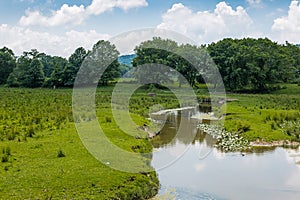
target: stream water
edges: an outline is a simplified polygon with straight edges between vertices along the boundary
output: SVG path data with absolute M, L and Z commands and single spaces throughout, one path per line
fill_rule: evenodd
M 201 199 L 240 199 L 289 200 L 296 200 L 300 199 L 300 165 L 295 164 L 300 160 L 300 149 L 268 148 L 261 148 L 257 149 L 252 153 L 223 153 L 214 148 L 215 140 L 205 133 L 197 129 L 197 125 L 198 121 L 183 117 L 177 116 L 167 122 L 157 137 L 153 141 L 154 150 L 152 164 L 157 171 L 161 186 L 159 193 L 161 195 L 168 193 L 176 199 L 186 200 Z

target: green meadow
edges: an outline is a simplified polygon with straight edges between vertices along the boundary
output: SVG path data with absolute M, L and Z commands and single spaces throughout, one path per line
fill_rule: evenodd
M 118 160 L 117 156 L 112 153 L 112 161 L 105 163 L 98 160 L 84 147 L 75 127 L 72 111 L 72 89 L 40 89 L 8 88 L 0 87 L 0 98 L 0 187 L 1 199 L 148 199 L 157 194 L 159 183 L 154 169 L 149 172 L 151 156 L 135 163 L 127 163 L 149 168 L 148 170 L 132 173 L 124 172 L 111 168 L 112 162 Z M 288 132 L 281 127 L 287 122 L 299 122 L 300 92 L 300 86 L 290 84 L 283 87 L 279 90 L 266 94 L 246 94 L 228 93 L 227 97 L 235 100 L 226 104 L 225 129 L 232 132 L 237 132 L 250 141 L 260 140 L 267 141 L 286 140 L 299 141 L 299 132 L 293 127 Z M 130 136 L 121 130 L 116 123 L 112 113 L 110 105 L 113 86 L 98 88 L 96 94 L 96 107 L 97 119 L 108 139 L 119 148 L 132 153 L 152 153 L 151 143 L 139 126 L 151 123 L 146 119 L 150 110 L 165 108 L 174 108 L 179 106 L 179 102 L 171 91 L 164 88 L 160 89 L 154 88 L 140 88 L 130 97 L 130 115 L 136 124 L 125 126 L 126 132 L 130 131 Z M 204 86 L 196 90 L 199 101 L 203 98 L 208 98 L 208 94 Z M 157 97 L 150 97 L 147 93 L 156 93 Z M 179 89 L 175 86 L 169 86 L 179 91 L 186 88 Z M 79 122 L 82 119 L 74 117 Z
M 299 123 L 300 115 L 300 87 L 296 84 L 288 84 L 282 86 L 281 89 L 265 94 L 227 94 L 228 99 L 229 98 L 237 99 L 235 101 L 227 103 L 225 126 L 226 130 L 240 133 L 250 141 L 261 140 L 269 142 L 271 141 L 284 140 L 300 141 L 299 138 L 299 130 L 297 127 Z M 288 122 L 292 122 L 296 124 L 295 126 L 284 126 Z
M 0 149 L 0 187 L 1 199 L 125 199 L 148 199 L 157 193 L 158 187 L 158 180 L 155 172 L 128 173 L 115 170 L 95 159 L 84 147 L 78 135 L 74 125 L 72 113 L 72 90 L 68 89 L 55 90 L 47 89 L 16 89 L 0 88 L 1 97 L 0 102 L 1 121 L 0 130 L 1 134 Z M 112 119 L 111 112 L 107 109 L 110 98 L 107 93 L 110 89 L 105 88 L 97 93 L 97 111 L 98 119 L 104 130 L 106 135 L 115 144 L 128 151 L 137 152 L 151 152 L 152 147 L 147 139 L 137 139 L 122 132 L 116 125 Z M 134 121 L 141 125 L 145 124 L 145 119 L 138 115 L 132 114 Z M 132 131 L 138 132 L 136 127 L 130 127 Z

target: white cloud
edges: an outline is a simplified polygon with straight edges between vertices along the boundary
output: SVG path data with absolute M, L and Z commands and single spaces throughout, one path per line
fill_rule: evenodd
M 153 39 L 153 37 L 160 37 L 166 39 L 170 39 L 180 44 L 183 43 L 187 43 L 194 44 L 196 43 L 184 36 L 175 32 L 169 30 L 153 28 L 150 28 L 146 29 L 141 29 L 123 33 L 118 35 L 111 38 L 110 39 L 111 42 L 116 45 L 117 49 L 119 50 L 121 54 L 130 54 L 134 52 L 135 47 L 141 43 L 142 42 Z
M 57 55 L 67 57 L 76 50 L 75 49 L 81 46 L 87 49 L 91 49 L 92 47 L 98 40 L 103 39 L 107 40 L 110 36 L 106 34 L 100 34 L 93 30 L 84 32 L 80 32 L 72 30 L 67 32 L 62 35 L 57 35 L 44 32 L 40 32 L 34 31 L 28 28 L 20 27 L 12 27 L 5 24 L 1 24 L 0 27 L 0 46 L 6 46 L 14 51 L 18 55 L 22 54 L 23 51 L 30 51 L 30 49 L 38 49 L 40 52 L 44 52 L 51 55 Z
M 76 25 L 81 24 L 87 16 L 86 15 L 84 6 L 75 6 L 77 5 L 71 6 L 71 7 L 66 4 L 65 4 L 57 11 L 52 11 L 52 16 L 48 17 L 44 16 L 38 11 L 26 11 L 26 16 L 22 16 L 19 22 L 21 25 L 26 26 L 34 25 L 47 26 L 57 26 L 70 23 Z
M 299 39 L 300 31 L 300 6 L 298 1 L 294 0 L 290 4 L 289 8 L 288 15 L 275 19 L 272 28 L 273 34 L 275 38 L 281 42 L 287 41 L 295 43 L 300 43 L 300 37 Z
M 128 9 L 146 6 L 149 4 L 144 0 L 93 0 L 91 4 L 85 8 L 83 5 L 78 6 L 76 5 L 70 6 L 66 4 L 62 5 L 60 9 L 56 11 L 52 11 L 51 16 L 45 16 L 37 10 L 33 11 L 26 11 L 25 17 L 23 15 L 19 21 L 19 25 L 26 26 L 36 25 L 43 26 L 58 26 L 66 24 L 78 25 L 80 24 L 91 15 L 98 15 L 104 13 L 104 12 L 113 10 L 115 8 L 119 8 L 127 11 Z
M 91 6 L 90 4 L 87 8 L 87 11 L 89 14 L 98 15 L 104 12 L 112 10 L 114 8 L 120 8 L 126 11 L 127 10 L 132 8 L 141 7 L 147 6 L 149 4 L 144 0 L 93 0 Z
M 174 5 L 163 15 L 163 19 L 162 23 L 158 25 L 158 28 L 168 29 L 180 32 L 187 35 L 192 38 L 201 43 L 206 43 L 214 41 L 219 40 L 225 37 L 244 37 L 253 35 L 254 30 L 251 30 L 251 25 L 253 22 L 243 7 L 239 6 L 235 10 L 230 6 L 224 2 L 221 2 L 216 5 L 215 11 L 204 11 L 194 12 L 180 3 Z
M 27 0 L 29 3 L 34 3 L 35 0 Z M 20 0 L 20 2 L 24 2 L 25 0 Z
M 263 0 L 245 0 L 251 5 L 249 6 L 257 7 L 261 5 L 262 1 Z

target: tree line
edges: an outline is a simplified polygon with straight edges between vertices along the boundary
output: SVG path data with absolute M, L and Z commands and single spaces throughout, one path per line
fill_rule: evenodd
M 243 38 L 245 39 L 225 39 L 219 42 L 210 44 L 207 49 L 218 67 L 223 79 L 226 89 L 230 91 L 241 91 L 245 90 L 264 91 L 269 89 L 271 84 L 282 83 L 294 83 L 299 80 L 300 64 L 300 48 L 287 42 L 283 45 L 278 44 L 266 38 L 262 39 Z
M 179 44 L 173 40 L 156 37 L 151 40 L 143 42 L 135 48 L 135 56 L 130 56 L 134 70 L 133 75 L 139 83 L 154 82 L 158 85 L 174 81 L 178 82 L 179 87 L 187 81 L 191 86 L 195 87 L 200 83 L 213 83 L 215 71 L 212 71 L 212 66 L 215 65 L 220 73 L 227 91 L 241 91 L 248 90 L 260 92 L 268 90 L 272 84 L 281 83 L 295 83 L 299 81 L 300 67 L 300 48 L 287 42 L 284 44 L 279 44 L 266 38 L 252 39 L 253 38 L 235 39 L 227 38 L 215 43 L 198 46 L 187 44 Z M 100 85 L 107 85 L 110 81 L 123 75 L 132 68 L 128 65 L 119 63 L 118 58 L 120 54 L 114 45 L 107 41 L 101 40 L 93 46 L 92 50 L 87 50 L 82 47 L 77 48 L 68 59 L 61 57 L 48 55 L 41 53 L 34 49 L 28 52 L 23 52 L 22 56 L 15 56 L 12 50 L 6 47 L 0 48 L 0 84 L 4 84 L 10 87 L 72 87 L 78 74 L 82 77 L 83 84 L 88 84 L 89 81 L 94 78 L 93 74 L 99 73 L 101 66 L 105 64 L 109 65 L 102 75 L 100 80 L 94 80 Z M 89 72 L 79 70 L 84 63 L 88 68 Z M 168 68 L 162 68 L 156 69 L 159 65 L 158 64 L 168 66 Z M 107 57 L 108 64 L 102 59 Z M 175 71 L 179 72 L 181 75 L 176 74 Z
M 274 89 L 273 85 L 279 83 L 295 83 L 299 82 L 300 68 L 300 48 L 295 45 L 286 42 L 286 44 L 278 44 L 266 38 L 252 39 L 253 38 L 235 39 L 227 38 L 215 43 L 207 45 L 195 46 L 188 44 L 179 44 L 170 40 L 164 40 L 160 38 L 153 38 L 153 40 L 144 42 L 138 46 L 135 50 L 137 56 L 133 61 L 133 66 L 137 68 L 136 78 L 142 82 L 150 78 L 157 78 L 163 82 L 168 82 L 172 81 L 172 69 L 181 73 L 191 86 L 195 86 L 198 83 L 214 83 L 215 79 L 213 68 L 217 68 L 223 80 L 224 85 L 227 91 L 237 92 L 238 91 L 247 91 L 264 92 L 270 89 Z M 173 68 L 152 76 L 148 75 L 154 72 L 150 68 L 137 67 L 147 63 L 157 63 L 166 65 Z M 181 87 L 182 77 L 178 76 L 177 81 Z
M 14 55 L 13 51 L 4 46 L 0 51 L 0 84 L 5 84 L 10 87 L 27 87 L 31 88 L 44 87 L 72 87 L 76 77 L 82 64 L 88 57 L 91 53 L 97 49 L 101 49 L 110 48 L 110 54 L 113 50 L 118 56 L 119 53 L 114 46 L 107 41 L 100 40 L 100 41 L 96 43 L 90 52 L 82 47 L 77 48 L 68 59 L 58 56 L 45 55 L 45 53 L 41 53 L 34 49 L 28 52 L 23 52 L 23 54 L 18 57 Z M 115 61 L 111 63 L 103 75 L 101 79 L 100 85 L 107 85 L 110 80 L 119 77 L 119 63 Z

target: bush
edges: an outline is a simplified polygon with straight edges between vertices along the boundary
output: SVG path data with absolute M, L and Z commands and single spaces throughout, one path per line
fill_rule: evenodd
M 3 154 L 1 158 L 1 162 L 4 163 L 9 161 L 9 156 L 11 156 L 11 151 L 10 147 L 4 147 L 6 148 L 2 148 L 2 154 Z
M 275 122 L 272 122 L 271 124 L 271 128 L 272 130 L 276 130 L 277 128 Z
M 109 117 L 105 117 L 106 124 L 107 123 L 111 123 L 112 121 L 113 120 Z
M 240 121 L 238 121 L 237 124 L 237 131 L 240 132 L 246 132 L 250 130 L 250 124 L 246 122 Z
M 292 138 L 296 140 L 296 141 L 300 141 L 299 139 L 300 137 L 300 121 L 283 121 L 283 122 L 280 126 L 282 132 L 288 135 L 294 137 Z
M 9 156 L 5 155 L 3 155 L 1 159 L 2 164 L 3 163 L 8 162 L 9 158 Z
M 57 157 L 60 158 L 65 157 L 65 155 L 61 149 L 59 149 L 58 152 Z

